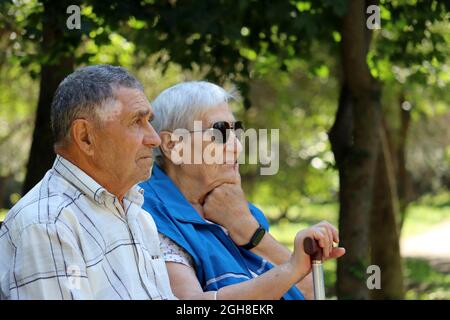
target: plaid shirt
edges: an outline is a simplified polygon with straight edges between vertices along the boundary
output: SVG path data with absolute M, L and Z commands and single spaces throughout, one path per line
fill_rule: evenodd
M 0 230 L 0 298 L 5 299 L 174 299 L 171 289 L 164 260 L 161 256 L 157 230 L 151 215 L 141 208 L 143 201 L 143 190 L 136 186 L 127 193 L 123 200 L 123 208 L 115 197 L 80 169 L 62 157 L 58 155 L 52 168 L 48 171 L 43 179 L 10 210 Z

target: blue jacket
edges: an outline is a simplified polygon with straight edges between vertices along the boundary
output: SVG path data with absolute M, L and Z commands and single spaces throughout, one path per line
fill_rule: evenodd
M 168 237 L 182 247 L 192 256 L 195 266 L 196 275 L 204 291 L 210 291 L 217 290 L 222 287 L 242 282 L 253 278 L 252 272 L 259 275 L 274 267 L 271 263 L 248 250 L 243 249 L 235 245 L 231 238 L 225 233 L 219 225 L 206 222 L 190 204 L 176 186 L 158 165 L 154 164 L 152 178 L 140 184 L 145 191 L 143 208 L 151 214 L 156 224 L 158 231 Z M 267 230 L 269 229 L 268 222 L 262 212 L 253 205 L 249 203 L 249 209 L 258 222 Z M 304 299 L 303 294 L 294 286 L 282 297 L 287 300 Z

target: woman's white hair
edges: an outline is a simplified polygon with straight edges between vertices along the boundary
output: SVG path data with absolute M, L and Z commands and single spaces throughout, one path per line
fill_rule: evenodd
M 189 81 L 180 83 L 166 89 L 159 94 L 151 104 L 154 112 L 154 119 L 151 123 L 159 135 L 160 131 L 173 131 L 177 129 L 191 129 L 195 120 L 200 120 L 204 112 L 221 104 L 236 100 L 236 97 L 233 92 L 228 92 L 221 87 L 212 83 L 204 81 Z M 163 157 L 159 148 L 154 150 L 155 161 L 161 166 L 163 162 Z

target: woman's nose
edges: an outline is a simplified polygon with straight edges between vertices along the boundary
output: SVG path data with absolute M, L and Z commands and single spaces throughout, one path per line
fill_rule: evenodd
M 226 143 L 225 144 L 225 150 L 228 152 L 232 152 L 236 154 L 236 156 L 240 156 L 239 155 L 242 151 L 243 148 L 241 143 L 236 134 L 234 131 L 235 130 L 230 130 L 229 136 Z

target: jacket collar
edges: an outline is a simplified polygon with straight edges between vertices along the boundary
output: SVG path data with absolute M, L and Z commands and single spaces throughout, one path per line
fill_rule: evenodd
M 188 201 L 166 173 L 156 164 L 154 164 L 151 178 L 144 183 L 144 188 L 147 186 L 151 188 L 162 203 L 168 208 L 171 215 L 176 219 L 183 222 L 211 225 L 201 217 L 195 209 Z

